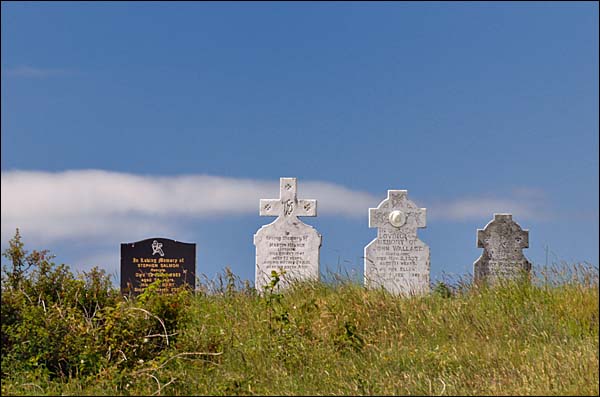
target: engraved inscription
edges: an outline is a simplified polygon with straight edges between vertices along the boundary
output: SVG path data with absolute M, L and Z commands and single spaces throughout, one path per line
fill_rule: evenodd
M 153 282 L 160 280 L 156 291 L 162 293 L 169 293 L 174 292 L 176 288 L 185 285 L 195 288 L 195 244 L 179 242 L 174 240 L 161 238 L 143 240 L 133 243 L 121 243 L 121 293 L 131 293 L 135 295 L 141 293 Z
M 310 264 L 306 257 L 306 242 L 309 237 L 308 235 L 296 236 L 272 236 L 266 235 L 265 239 L 267 242 L 266 246 L 267 248 L 264 262 L 264 270 L 270 271 L 279 269 L 292 270 L 306 269 Z
M 421 285 L 429 280 L 429 267 L 422 264 L 428 260 L 428 248 L 419 240 L 416 237 L 397 230 L 386 231 L 380 232 L 376 241 L 369 249 L 369 256 L 372 260 L 369 271 L 377 279 L 379 284 L 382 285 L 388 289 L 395 290 L 399 288 L 408 289 L 420 289 Z
M 138 268 L 134 275 L 138 282 L 133 288 L 133 292 L 137 294 L 141 293 L 151 284 L 158 279 L 162 280 L 159 287 L 156 292 L 163 293 L 171 293 L 178 284 L 178 279 L 185 279 L 187 274 L 187 269 L 183 269 L 182 266 L 185 266 L 185 258 L 155 258 L 133 257 L 131 262 Z

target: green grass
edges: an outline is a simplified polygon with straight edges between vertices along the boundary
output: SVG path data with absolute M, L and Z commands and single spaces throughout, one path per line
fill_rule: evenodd
M 135 348 L 129 351 L 126 364 L 107 358 L 106 346 L 97 344 L 103 363 L 97 370 L 84 375 L 52 376 L 43 366 L 25 370 L 3 370 L 2 395 L 48 394 L 95 395 L 389 395 L 599 395 L 599 307 L 598 268 L 591 266 L 572 266 L 535 275 L 531 283 L 508 283 L 492 288 L 476 288 L 459 281 L 426 296 L 406 298 L 375 290 L 367 290 L 352 281 L 299 283 L 286 290 L 261 296 L 244 287 L 228 272 L 222 283 L 202 286 L 205 292 L 178 298 L 181 305 L 176 322 L 164 321 L 169 339 L 168 346 L 164 336 L 150 337 L 162 344 L 148 360 L 137 359 Z M 134 328 L 127 343 L 142 346 L 148 331 L 140 322 L 138 334 Z M 153 317 L 141 311 L 129 311 L 123 321 L 139 316 L 150 322 Z M 135 300 L 126 304 L 128 308 L 150 308 Z M 98 327 L 81 331 L 98 337 L 103 331 Z

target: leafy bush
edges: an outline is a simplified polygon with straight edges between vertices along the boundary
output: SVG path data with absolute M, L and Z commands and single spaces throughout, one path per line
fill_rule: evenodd
M 128 300 L 115 289 L 105 271 L 97 268 L 74 275 L 65 264 L 56 265 L 47 251 L 25 251 L 18 229 L 3 256 L 11 261 L 2 270 L 2 378 L 23 372 L 35 371 L 49 378 L 68 378 L 96 374 L 107 368 L 132 368 L 155 358 L 175 340 L 178 321 L 191 293 L 185 289 L 174 295 L 161 295 L 154 293 L 159 281 L 135 299 Z

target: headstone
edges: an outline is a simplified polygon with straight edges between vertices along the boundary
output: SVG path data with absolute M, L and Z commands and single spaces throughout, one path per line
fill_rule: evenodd
M 417 207 L 412 201 L 408 200 L 406 190 L 388 190 L 388 197 L 380 203 L 378 207 L 369 209 L 369 228 L 378 228 L 377 237 L 365 247 L 364 273 L 366 286 L 370 288 L 378 288 L 382 287 L 394 294 L 413 295 L 429 292 L 430 272 L 430 254 L 429 247 L 417 238 L 417 228 L 426 228 L 426 209 Z
M 137 295 L 144 291 L 146 287 L 159 278 L 163 279 L 157 292 L 164 293 L 171 293 L 174 289 L 188 284 L 193 290 L 195 288 L 196 244 L 192 243 L 186 243 L 164 238 L 150 238 L 141 241 L 121 244 L 121 293 Z
M 254 244 L 256 248 L 255 288 L 262 292 L 264 286 L 269 284 L 271 279 L 271 272 L 275 269 L 279 274 L 284 269 L 285 275 L 281 278 L 280 286 L 287 285 L 291 280 L 319 279 L 319 253 L 322 237 L 315 229 L 299 220 L 298 216 L 317 216 L 317 200 L 297 199 L 297 182 L 296 178 L 280 178 L 280 199 L 260 199 L 260 216 L 277 216 L 274 222 L 261 227 L 254 236 Z
M 494 214 L 494 219 L 487 224 L 484 229 L 478 229 L 477 234 L 477 247 L 485 249 L 480 257 L 474 264 L 474 281 L 477 283 L 484 281 L 490 284 L 495 284 L 501 279 L 513 279 L 521 275 L 528 275 L 531 269 L 531 264 L 523 254 L 522 249 L 529 247 L 529 231 L 521 228 L 512 218 L 512 214 Z

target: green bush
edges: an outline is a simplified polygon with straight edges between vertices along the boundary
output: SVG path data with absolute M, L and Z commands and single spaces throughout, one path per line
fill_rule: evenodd
M 110 368 L 133 368 L 153 359 L 169 346 L 176 338 L 177 323 L 190 298 L 190 292 L 184 290 L 172 295 L 161 295 L 154 293 L 159 281 L 138 297 L 131 300 L 122 297 L 104 271 L 97 268 L 74 275 L 65 264 L 56 265 L 47 251 L 35 251 L 27 254 L 18 231 L 2 256 L 10 260 L 9 266 L 4 266 L 2 272 L 2 378 L 10 377 L 16 374 L 31 371 L 39 373 L 50 379 L 80 377 L 96 374 Z

